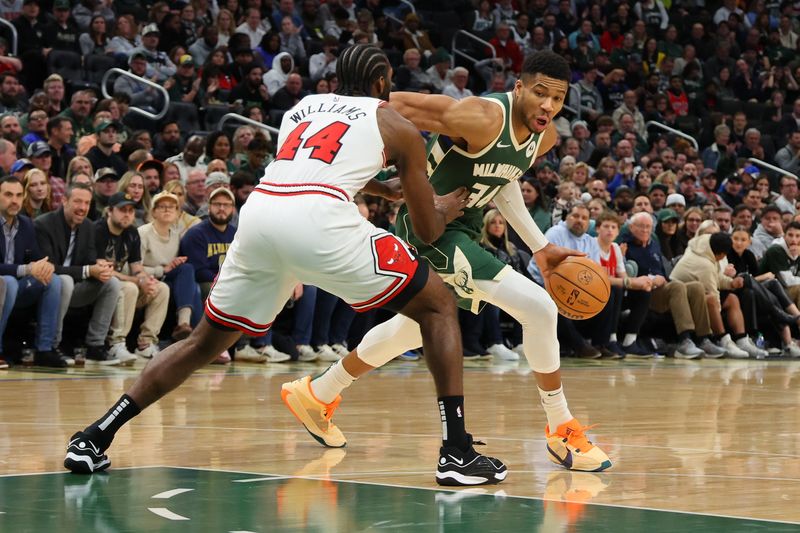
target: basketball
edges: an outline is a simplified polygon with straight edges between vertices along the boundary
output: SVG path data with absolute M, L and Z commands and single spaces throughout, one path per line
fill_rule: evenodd
M 605 307 L 610 295 L 610 283 L 606 272 L 601 266 L 587 257 L 579 257 L 571 256 L 560 263 L 552 272 L 549 279 L 548 291 L 557 305 L 560 314 L 570 319 L 577 320 L 585 320 L 598 314 Z

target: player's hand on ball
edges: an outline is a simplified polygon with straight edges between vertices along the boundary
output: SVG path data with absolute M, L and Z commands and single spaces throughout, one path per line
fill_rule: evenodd
M 463 209 L 466 207 L 469 200 L 469 192 L 465 187 L 461 187 L 443 196 L 434 195 L 434 199 L 435 209 L 440 213 L 444 215 L 446 222 L 448 223 L 463 215 Z
M 545 247 L 541 249 L 534 254 L 534 258 L 541 273 L 545 281 L 547 281 L 552 270 L 566 258 L 572 256 L 585 256 L 585 253 L 580 252 L 548 243 Z

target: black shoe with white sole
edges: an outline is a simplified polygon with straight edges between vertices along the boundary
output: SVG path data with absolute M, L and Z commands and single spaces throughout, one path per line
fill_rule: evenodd
M 90 474 L 102 471 L 106 469 L 110 466 L 110 461 L 105 453 L 98 448 L 83 432 L 76 432 L 69 441 L 64 464 L 65 468 L 76 474 Z
M 507 476 L 507 466 L 498 459 L 482 455 L 476 452 L 472 446 L 472 440 L 470 435 L 470 445 L 467 452 L 454 447 L 441 447 L 436 476 L 436 480 L 439 485 L 450 486 L 469 486 L 501 483 Z

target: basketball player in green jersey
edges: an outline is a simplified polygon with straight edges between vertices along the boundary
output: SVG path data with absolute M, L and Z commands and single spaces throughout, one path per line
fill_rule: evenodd
M 549 244 L 533 221 L 524 204 L 518 180 L 533 164 L 536 158 L 556 145 L 557 134 L 551 120 L 562 110 L 571 73 L 568 63 L 559 55 L 546 50 L 526 57 L 521 76 L 511 92 L 457 101 L 445 96 L 398 92 L 390 95 L 390 104 L 419 129 L 436 133 L 429 146 L 428 175 L 436 194 L 442 195 L 463 186 L 472 192 L 463 216 L 450 223 L 442 236 L 429 246 L 416 237 L 406 209 L 401 209 L 397 220 L 398 235 L 414 246 L 455 291 L 461 306 L 476 312 L 481 300 L 501 308 L 522 324 L 524 354 L 533 369 L 548 422 L 545 431 L 549 459 L 571 470 L 600 471 L 612 466 L 606 454 L 587 439 L 582 425 L 570 414 L 561 384 L 559 350 L 556 332 L 557 308 L 545 290 L 482 249 L 477 242 L 481 230 L 483 209 L 491 200 L 532 251 L 546 281 L 555 265 L 576 252 Z M 342 433 L 331 421 L 332 413 L 341 400 L 339 393 L 361 375 L 422 344 L 418 324 L 399 315 L 369 331 L 356 349 L 305 386 L 307 379 L 284 384 L 282 393 L 303 395 L 309 410 L 304 426 L 323 443 L 342 442 Z

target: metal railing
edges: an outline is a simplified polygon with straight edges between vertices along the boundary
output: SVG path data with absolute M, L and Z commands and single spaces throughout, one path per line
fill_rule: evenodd
M 170 99 L 167 90 L 162 86 L 148 79 L 136 75 L 128 71 L 118 68 L 111 68 L 106 72 L 101 81 L 101 91 L 104 97 L 108 99 L 112 98 L 107 89 L 107 85 L 109 80 L 113 75 L 126 76 L 134 79 L 158 90 L 164 96 L 164 107 L 159 113 L 155 114 L 135 106 L 131 105 L 129 111 L 139 114 L 153 120 L 159 120 L 165 116 L 169 110 Z
M 473 57 L 457 48 L 457 40 L 459 35 L 463 35 L 487 47 L 491 50 L 492 58 L 496 58 L 497 56 L 495 47 L 488 42 L 464 30 L 460 30 L 453 35 L 451 46 L 452 51 L 451 60 L 451 68 L 455 66 L 456 55 L 461 56 L 471 61 L 473 64 L 479 61 L 479 59 Z
M 786 176 L 792 177 L 800 182 L 800 179 L 797 175 L 780 168 L 776 166 L 759 159 L 750 157 L 746 160 L 754 165 L 766 168 Z
M 408 6 L 410 9 L 412 13 L 416 13 L 416 10 L 414 5 L 408 0 L 400 0 L 400 4 L 401 3 Z
M 226 122 L 233 120 L 234 121 L 242 122 L 249 125 L 263 129 L 277 136 L 279 133 L 279 129 L 240 115 L 240 114 L 231 112 L 222 116 L 217 126 L 217 130 L 222 130 Z
M 649 121 L 645 123 L 645 127 L 648 128 L 652 126 L 662 129 L 671 133 L 675 135 L 685 139 L 691 143 L 697 152 L 699 152 L 699 145 L 696 139 L 690 135 L 687 134 L 676 129 L 655 121 Z
M 11 54 L 15 57 L 17 56 L 18 46 L 18 33 L 16 28 L 11 22 L 4 18 L 0 17 L 0 24 L 4 25 L 10 29 L 12 35 L 11 50 Z

